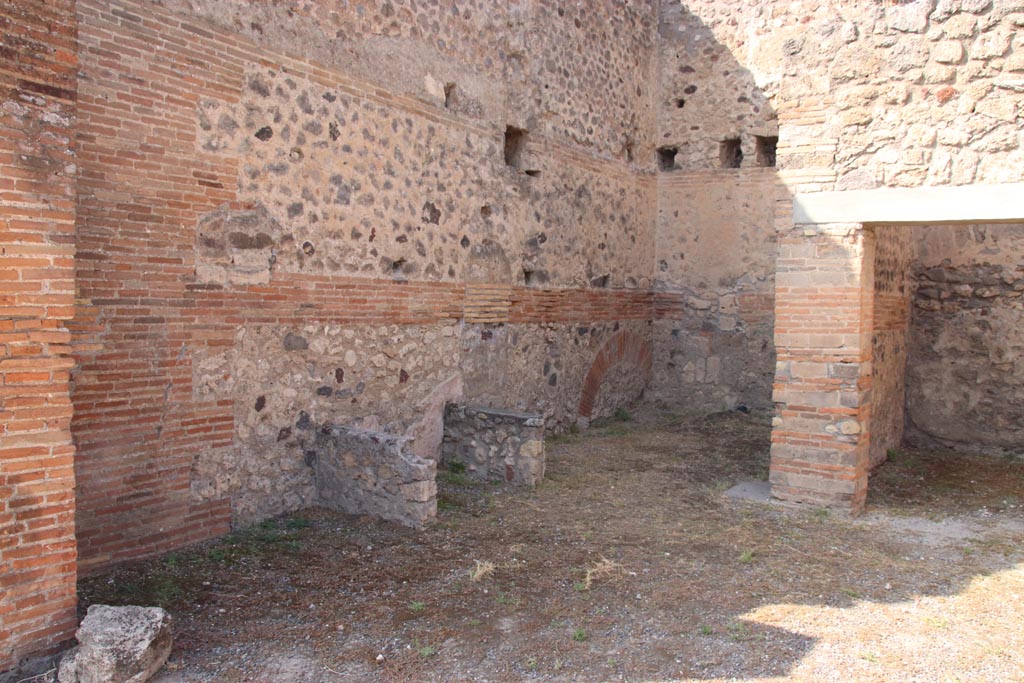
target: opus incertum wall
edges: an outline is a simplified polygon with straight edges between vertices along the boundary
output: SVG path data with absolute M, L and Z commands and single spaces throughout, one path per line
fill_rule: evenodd
M 794 197 L 793 230 L 781 235 L 776 277 L 775 341 L 777 357 L 774 397 L 778 412 L 773 427 L 770 477 L 773 496 L 787 501 L 834 506 L 858 514 L 865 504 L 871 447 L 873 366 L 872 335 L 875 325 L 875 268 L 876 230 L 877 225 L 945 223 L 1014 222 L 1024 221 L 1024 184 L 826 192 Z

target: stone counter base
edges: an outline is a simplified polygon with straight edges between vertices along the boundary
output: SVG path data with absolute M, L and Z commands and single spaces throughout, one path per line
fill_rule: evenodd
M 542 481 L 545 466 L 544 419 L 539 415 L 448 403 L 445 412 L 445 431 L 442 450 L 442 461 L 447 467 L 454 463 L 462 463 L 468 475 L 485 480 L 497 480 L 532 486 Z
M 436 516 L 436 463 L 419 457 L 406 450 L 410 438 L 337 426 L 325 426 L 318 432 L 315 443 L 315 471 L 317 491 L 321 504 L 332 509 L 352 514 L 368 514 L 409 526 L 418 527 Z

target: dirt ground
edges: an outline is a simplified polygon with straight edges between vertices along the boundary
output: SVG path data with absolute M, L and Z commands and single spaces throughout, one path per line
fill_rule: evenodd
M 639 415 L 549 442 L 547 478 L 535 491 L 474 483 L 458 472 L 442 473 L 439 521 L 422 532 L 318 509 L 308 510 L 221 539 L 81 582 L 82 607 L 92 603 L 163 604 L 174 616 L 176 648 L 158 683 L 228 682 L 609 681 L 775 681 L 1024 682 L 1024 461 L 901 450 L 870 480 L 869 513 L 853 520 L 816 510 L 731 501 L 722 492 L 739 481 L 767 477 L 769 426 L 764 420 L 734 412 L 696 418 L 647 407 Z

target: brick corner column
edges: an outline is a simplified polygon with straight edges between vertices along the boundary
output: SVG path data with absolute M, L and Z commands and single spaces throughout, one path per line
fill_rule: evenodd
M 74 449 L 71 432 L 69 319 L 73 316 L 75 295 L 74 258 L 76 179 L 75 137 L 77 44 L 74 0 L 20 0 L 6 5 L 0 25 L 0 45 L 8 45 L 0 75 L 0 431 L 0 674 L 12 670 L 25 660 L 58 652 L 73 635 L 76 624 L 76 566 Z
M 872 333 L 874 233 L 860 224 L 798 225 L 781 235 L 777 265 L 775 339 L 777 362 L 773 396 L 777 410 L 773 424 L 770 472 L 772 495 L 780 500 L 824 506 L 858 515 L 864 508 L 868 479 Z

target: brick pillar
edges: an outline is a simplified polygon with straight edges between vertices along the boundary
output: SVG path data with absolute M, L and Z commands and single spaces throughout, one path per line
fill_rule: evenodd
M 52 653 L 72 636 L 76 623 L 76 544 L 74 530 L 74 480 L 69 387 L 69 335 L 65 323 L 73 315 L 74 296 L 75 162 L 74 149 L 77 56 L 74 0 L 0 0 L 0 193 L 0 673 L 13 669 L 22 659 Z
M 781 237 L 777 266 L 775 338 L 777 361 L 774 394 L 777 410 L 772 437 L 770 478 L 773 496 L 784 500 L 832 507 L 856 514 L 864 508 L 868 475 L 872 333 L 874 238 L 872 231 L 858 224 L 798 225 Z

